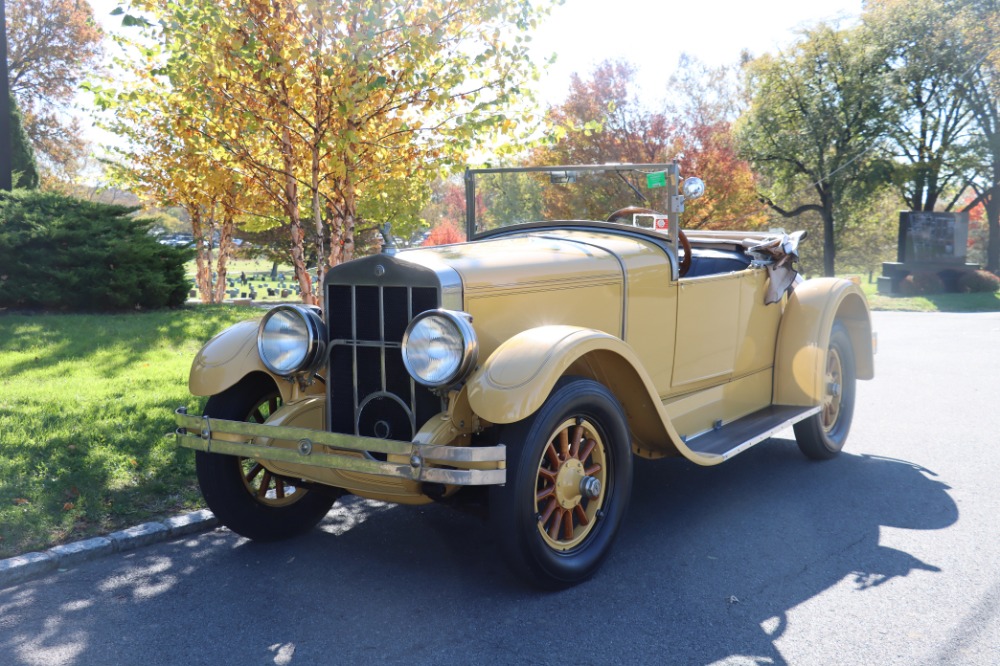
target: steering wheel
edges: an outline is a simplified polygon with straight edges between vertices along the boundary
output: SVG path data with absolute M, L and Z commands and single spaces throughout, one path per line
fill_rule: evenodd
M 679 277 L 685 276 L 690 269 L 692 261 L 692 255 L 690 243 L 685 234 L 682 230 L 678 228 L 678 239 L 683 250 L 683 258 L 679 258 Z M 663 214 L 649 208 L 635 207 L 624 207 L 612 212 L 605 221 L 612 222 L 620 218 L 630 217 L 637 214 L 656 215 L 661 215 Z

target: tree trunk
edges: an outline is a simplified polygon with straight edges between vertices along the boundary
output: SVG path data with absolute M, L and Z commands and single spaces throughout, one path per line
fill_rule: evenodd
M 986 269 L 995 273 L 1000 272 L 1000 183 L 996 183 L 991 189 L 985 204 L 988 232 L 988 237 L 986 257 Z M 1000 177 L 1000 167 L 996 171 L 996 175 Z
M 351 261 L 354 257 L 355 241 L 354 243 L 355 221 L 355 217 L 357 205 L 357 197 L 355 188 L 352 181 L 348 181 L 344 191 L 344 205 L 343 246 L 341 260 L 343 262 Z
M 191 219 L 192 233 L 195 240 L 196 260 L 196 282 L 200 298 L 203 303 L 212 303 L 211 278 L 211 259 L 210 248 L 206 249 L 201 207 L 195 205 L 188 208 Z M 209 260 L 206 262 L 206 255 Z
M 835 277 L 835 266 L 836 248 L 834 232 L 835 228 L 833 211 L 826 205 L 821 212 L 823 223 L 824 234 L 823 253 L 824 275 L 828 277 Z
M 213 302 L 220 303 L 224 301 L 227 271 L 227 263 L 232 251 L 232 241 L 235 223 L 232 211 L 227 208 L 223 212 L 223 222 L 221 227 L 216 270 L 217 276 L 213 291 Z
M 287 125 L 283 131 L 281 147 L 285 171 L 285 196 L 284 201 L 286 214 L 289 221 L 289 231 L 292 245 L 290 251 L 292 263 L 302 296 L 303 303 L 311 305 L 316 303 L 313 295 L 311 278 L 308 273 L 304 253 L 304 234 L 301 224 L 299 209 L 298 185 L 294 175 L 294 159 L 292 153 L 291 136 Z
M 326 255 L 324 239 L 324 229 L 319 188 L 320 160 L 318 144 L 312 147 L 311 195 L 311 210 L 314 226 L 317 262 L 317 283 L 322 284 L 325 276 L 327 265 L 324 259 Z

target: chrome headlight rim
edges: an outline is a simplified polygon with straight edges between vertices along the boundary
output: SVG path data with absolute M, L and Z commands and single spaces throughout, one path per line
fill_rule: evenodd
M 478 340 L 471 324 L 472 318 L 468 313 L 443 309 L 431 309 L 423 312 L 414 317 L 407 327 L 403 337 L 401 347 L 403 363 L 408 373 L 417 383 L 432 389 L 445 389 L 450 388 L 464 381 L 476 366 L 478 359 Z M 460 359 L 454 371 L 438 381 L 432 381 L 422 378 L 411 360 L 408 351 L 411 347 L 411 334 L 422 321 L 432 317 L 440 318 L 451 327 L 461 340 Z
M 258 327 L 257 345 L 259 357 L 264 366 L 273 374 L 284 377 L 290 377 L 314 372 L 324 359 L 327 343 L 326 325 L 315 308 L 302 305 L 285 304 L 274 307 L 265 314 Z M 279 366 L 271 359 L 267 349 L 268 325 L 277 315 L 290 314 L 301 322 L 305 335 L 302 341 L 303 347 L 300 361 L 289 367 Z

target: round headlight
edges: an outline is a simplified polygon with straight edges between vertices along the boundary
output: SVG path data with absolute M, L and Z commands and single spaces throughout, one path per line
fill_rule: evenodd
M 273 373 L 284 376 L 313 371 L 322 360 L 326 345 L 326 327 L 319 315 L 313 310 L 304 306 L 290 305 L 282 305 L 272 309 L 266 314 L 261 322 L 258 333 L 258 348 L 260 357 L 265 366 Z
M 413 319 L 407 328 L 402 341 L 402 354 L 405 367 L 416 381 L 431 388 L 448 387 L 464 379 L 475 366 L 478 356 L 478 344 L 468 316 L 462 313 L 439 309 L 425 311 Z

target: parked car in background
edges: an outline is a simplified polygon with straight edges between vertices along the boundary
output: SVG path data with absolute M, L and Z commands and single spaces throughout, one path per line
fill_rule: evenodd
M 550 589 L 576 584 L 593 575 L 609 552 L 628 509 L 635 458 L 684 457 L 702 466 L 718 465 L 790 425 L 805 456 L 831 459 L 843 448 L 852 422 L 856 380 L 873 378 L 873 331 L 864 294 L 850 281 L 828 278 L 800 281 L 793 267 L 802 234 L 680 230 L 684 202 L 705 189 L 698 179 L 681 180 L 677 163 L 467 170 L 467 243 L 396 251 L 389 242 L 382 253 L 333 267 L 323 283 L 324 309 L 286 304 L 220 333 L 199 352 L 191 368 L 190 391 L 208 399 L 202 416 L 177 411 L 178 443 L 195 450 L 198 479 L 207 503 L 223 524 L 249 539 L 280 540 L 313 528 L 343 492 L 412 506 L 434 502 L 485 504 L 506 560 L 525 580 Z M 577 201 L 587 209 L 576 219 L 545 220 L 545 210 Z M 515 199 L 527 201 L 527 215 L 508 204 Z

